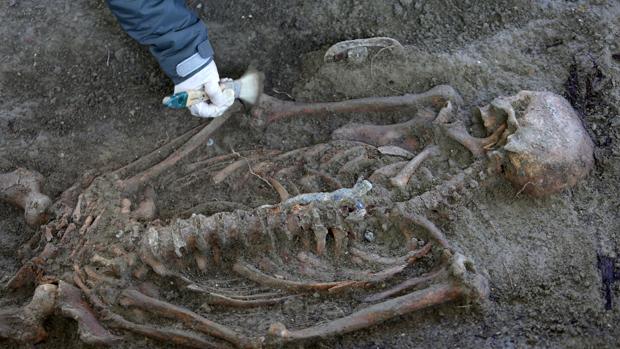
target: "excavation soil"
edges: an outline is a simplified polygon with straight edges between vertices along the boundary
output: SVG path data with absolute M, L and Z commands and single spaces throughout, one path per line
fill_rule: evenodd
M 286 100 L 327 101 L 424 91 L 437 84 L 450 84 L 462 94 L 468 108 L 485 104 L 498 95 L 511 95 L 523 89 L 552 91 L 566 97 L 577 111 L 595 144 L 595 167 L 589 177 L 572 189 L 545 199 L 532 199 L 505 184 L 483 190 L 441 224 L 451 242 L 489 272 L 491 299 L 480 307 L 445 305 L 391 321 L 374 329 L 324 341 L 310 347 L 371 348 L 452 347 L 474 348 L 553 347 L 619 347 L 620 306 L 614 303 L 607 310 L 597 255 L 616 258 L 620 245 L 619 193 L 620 175 L 620 3 L 611 0 L 573 1 L 396 1 L 216 0 L 190 3 L 209 26 L 221 75 L 236 77 L 252 62 L 267 74 L 266 93 Z M 183 111 L 165 110 L 159 102 L 173 87 L 147 52 L 123 33 L 103 1 L 62 0 L 49 3 L 9 1 L 0 3 L 0 172 L 23 167 L 41 172 L 47 178 L 46 193 L 54 198 L 88 171 L 103 172 L 118 168 L 203 122 Z M 353 122 L 391 123 L 408 120 L 408 114 L 322 115 L 279 122 L 261 130 L 251 126 L 247 113 L 240 112 L 215 134 L 209 146 L 213 154 L 256 149 L 291 149 L 326 141 L 335 128 Z M 0 281 L 3 285 L 21 265 L 19 247 L 33 235 L 18 209 L 0 203 Z M 364 63 L 323 63 L 324 50 L 338 41 L 377 36 L 391 36 L 405 45 L 405 51 L 374 51 Z M 50 339 L 36 347 L 47 348 L 81 347 L 74 322 L 55 317 L 49 321 Z M 252 326 L 266 329 L 274 318 L 298 312 L 312 312 L 316 321 L 331 317 L 336 310 L 303 303 L 296 310 L 276 308 Z M 161 212 L 171 212 L 207 199 L 186 193 L 162 198 Z M 274 199 L 265 187 L 242 187 L 249 205 Z M 13 294 L 0 290 L 0 307 L 22 303 L 30 294 Z M 128 348 L 151 348 L 155 343 L 139 339 L 122 345 Z M 620 299 L 620 281 L 612 286 L 612 298 Z

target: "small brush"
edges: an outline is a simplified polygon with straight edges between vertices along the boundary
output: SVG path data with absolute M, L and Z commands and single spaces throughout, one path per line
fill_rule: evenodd
M 256 104 L 263 91 L 264 74 L 251 67 L 238 79 L 229 81 L 223 81 L 219 84 L 222 90 L 229 89 L 233 90 L 236 98 L 250 105 Z M 204 90 L 188 90 L 163 98 L 163 104 L 167 107 L 175 109 L 180 109 L 185 108 L 197 103 L 210 100 L 208 96 Z

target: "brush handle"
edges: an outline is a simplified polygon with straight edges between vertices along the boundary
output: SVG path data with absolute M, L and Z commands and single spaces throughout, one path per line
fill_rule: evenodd
M 186 90 L 188 91 L 183 91 L 170 96 L 165 97 L 162 102 L 166 107 L 174 109 L 182 109 L 201 102 L 209 101 L 210 99 L 204 90 Z M 241 85 L 237 80 L 226 80 L 220 82 L 220 87 L 222 90 L 231 89 L 235 92 L 235 98 L 239 97 Z

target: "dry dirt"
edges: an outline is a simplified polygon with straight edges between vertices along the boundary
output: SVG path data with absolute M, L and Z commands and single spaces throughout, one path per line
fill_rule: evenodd
M 488 271 L 492 288 L 490 301 L 479 308 L 444 306 L 394 320 L 369 331 L 364 331 L 312 345 L 319 348 L 534 347 L 581 348 L 620 347 L 620 307 L 614 302 L 608 310 L 598 260 L 600 255 L 617 260 L 620 244 L 619 196 L 620 167 L 620 3 L 612 0 L 570 1 L 434 1 L 280 0 L 198 1 L 189 1 L 209 26 L 221 76 L 237 76 L 252 62 L 267 74 L 267 94 L 304 101 L 325 101 L 423 91 L 439 84 L 450 84 L 462 94 L 469 108 L 484 104 L 499 95 L 511 95 L 523 89 L 552 91 L 566 97 L 578 112 L 595 144 L 595 167 L 589 177 L 572 189 L 546 199 L 533 199 L 519 194 L 508 184 L 483 192 L 453 213 L 453 220 L 442 225 L 453 244 Z M 124 34 L 102 1 L 62 0 L 51 3 L 8 0 L 0 5 L 0 172 L 12 171 L 16 166 L 37 170 L 47 178 L 46 193 L 54 198 L 88 170 L 103 171 L 118 168 L 204 121 L 190 116 L 187 112 L 163 109 L 159 101 L 173 88 L 149 54 Z M 292 149 L 325 141 L 335 128 L 351 122 L 391 123 L 406 120 L 408 115 L 329 115 L 317 118 L 300 118 L 275 124 L 260 132 L 248 123 L 248 114 L 238 113 L 213 138 L 214 153 L 254 149 Z M 401 55 L 386 50 L 359 66 L 345 63 L 323 64 L 322 56 L 327 48 L 340 40 L 389 35 L 407 46 Z M 0 284 L 4 284 L 21 265 L 16 250 L 33 235 L 17 209 L 0 202 Z M 37 348 L 80 347 L 73 322 L 56 317 L 49 321 L 50 339 Z M 159 199 L 170 214 L 205 199 L 198 186 L 195 194 L 173 193 Z M 20 303 L 27 298 L 0 290 L 0 306 Z M 154 343 L 142 340 L 122 345 L 129 348 L 153 347 Z M 261 194 L 250 186 L 242 195 L 260 201 Z M 612 298 L 620 299 L 620 281 L 612 285 Z M 0 342 L 0 346 L 13 347 L 17 344 Z

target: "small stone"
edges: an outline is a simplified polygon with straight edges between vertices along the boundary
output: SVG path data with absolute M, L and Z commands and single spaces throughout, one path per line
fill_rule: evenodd
M 364 239 L 369 242 L 374 242 L 375 240 L 375 235 L 374 233 L 370 231 L 366 231 L 364 234 Z
M 611 125 L 612 127 L 616 127 L 620 126 L 620 116 L 618 116 L 614 117 L 611 121 Z
M 114 58 L 118 61 L 123 61 L 124 55 L 124 49 L 122 48 L 117 50 L 114 53 Z

